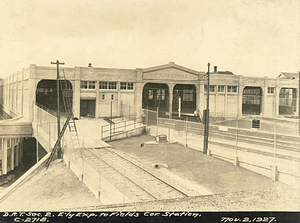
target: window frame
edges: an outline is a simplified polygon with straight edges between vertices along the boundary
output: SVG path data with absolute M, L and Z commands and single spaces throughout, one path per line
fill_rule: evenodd
M 232 85 L 228 85 L 227 88 L 227 93 L 231 93 L 234 94 L 238 93 L 238 86 Z M 233 91 L 234 87 L 236 90 L 237 91 Z
M 268 87 L 268 94 L 273 95 L 276 93 L 276 88 L 274 87 Z M 270 92 L 270 90 L 272 91 L 274 92 Z
M 108 89 L 108 82 L 106 81 L 99 81 L 99 90 L 103 90 Z
M 116 90 L 117 88 L 117 82 L 108 82 L 108 89 L 111 90 Z
M 224 85 L 218 85 L 218 90 L 217 88 L 218 91 L 216 92 L 221 93 L 226 93 L 226 86 Z M 220 91 L 221 87 L 223 88 L 223 91 Z

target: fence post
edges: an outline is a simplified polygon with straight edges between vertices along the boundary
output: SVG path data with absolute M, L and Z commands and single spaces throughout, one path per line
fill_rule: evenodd
M 186 117 L 186 142 L 185 146 L 187 147 L 188 146 L 187 143 L 187 139 L 188 133 L 187 135 L 188 131 L 188 117 Z
M 234 160 L 234 165 L 237 166 L 238 166 L 238 154 L 237 156 L 238 148 L 238 117 L 237 115 L 236 124 L 236 148 Z
M 159 107 L 157 107 L 157 133 L 155 134 L 158 134 L 158 119 Z
M 136 118 L 134 116 L 134 128 L 136 128 Z
M 149 115 L 148 111 L 148 107 L 147 105 L 146 114 L 146 126 L 148 126 L 148 117 L 149 119 L 148 115 Z
M 277 129 L 276 124 L 276 116 L 274 119 L 274 154 L 273 158 L 272 173 L 272 180 L 275 181 L 277 180 L 277 173 L 276 158 L 276 133 Z
M 130 119 L 130 105 L 128 106 L 129 108 L 129 121 Z

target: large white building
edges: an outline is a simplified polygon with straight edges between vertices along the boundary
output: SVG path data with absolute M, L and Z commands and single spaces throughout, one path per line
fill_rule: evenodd
M 206 109 L 207 87 L 207 72 L 194 70 L 172 63 L 143 69 L 139 68 L 133 69 L 97 68 L 90 64 L 86 67 L 71 67 L 60 66 L 60 75 L 62 79 L 66 78 L 72 85 L 73 93 L 73 104 L 74 116 L 79 118 L 84 116 L 99 117 L 119 116 L 125 112 L 121 110 L 123 104 L 135 107 L 135 115 L 140 116 L 142 107 L 152 110 L 160 110 L 162 114 L 173 115 L 178 114 L 179 106 L 181 114 L 192 114 L 196 110 L 202 111 Z M 250 114 L 268 117 L 291 116 L 297 116 L 299 108 L 299 78 L 298 74 L 282 73 L 277 78 L 259 77 L 248 77 L 234 74 L 228 71 L 220 72 L 215 65 L 210 74 L 210 85 L 209 89 L 210 99 L 210 109 L 211 115 L 245 115 Z M 34 104 L 57 110 L 56 83 L 56 67 L 52 65 L 46 66 L 37 66 L 32 64 L 28 68 L 11 75 L 2 80 L 1 87 L 3 92 L 1 100 L 4 106 L 26 117 L 28 121 L 32 120 L 32 109 Z M 63 111 L 63 104 L 61 100 L 60 106 Z

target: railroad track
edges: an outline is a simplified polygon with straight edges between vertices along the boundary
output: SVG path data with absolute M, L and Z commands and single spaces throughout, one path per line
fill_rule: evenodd
M 271 133 L 253 132 L 241 130 L 239 128 L 238 133 L 238 142 L 243 142 L 248 144 L 268 147 L 274 149 L 274 134 Z M 276 149 L 278 149 L 287 151 L 300 152 L 300 142 L 298 141 L 298 137 L 289 136 L 278 134 L 276 136 L 276 145 L 275 143 Z M 219 131 L 217 127 L 213 127 L 210 131 L 210 136 L 214 138 L 226 139 L 236 141 L 236 130 L 231 129 L 227 132 Z M 196 126 L 189 123 L 188 128 L 188 132 L 197 134 L 198 135 L 203 135 L 203 126 Z M 160 121 L 161 127 L 168 127 L 175 129 L 175 124 L 172 122 L 168 123 L 167 121 Z
M 107 180 L 114 184 L 115 187 L 129 198 L 129 200 L 135 202 L 142 201 L 157 200 L 179 198 L 183 198 L 188 196 L 183 192 L 166 182 L 157 177 L 151 173 L 147 171 L 120 155 L 111 150 L 104 148 L 100 149 L 89 148 L 84 150 L 84 156 L 90 160 L 95 169 L 99 170 L 104 175 Z

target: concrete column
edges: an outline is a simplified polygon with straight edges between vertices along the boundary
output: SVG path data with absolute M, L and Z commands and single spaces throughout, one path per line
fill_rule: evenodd
M 20 146 L 21 150 L 20 155 L 20 160 L 22 163 L 23 157 L 23 153 L 24 147 L 23 149 L 24 138 L 20 138 Z
M 239 84 L 238 93 L 237 108 L 237 114 L 238 116 L 242 116 L 242 106 L 243 92 L 244 86 L 240 85 Z
M 238 76 L 238 93 L 237 108 L 237 114 L 238 116 L 242 116 L 242 106 L 243 92 L 245 85 L 244 87 L 243 80 L 243 76 Z
M 267 77 L 265 77 L 264 82 L 264 86 L 262 90 L 262 109 L 261 107 L 262 111 L 261 112 L 264 117 L 265 117 L 269 116 L 270 112 L 268 112 L 267 105 L 268 99 L 267 101 L 268 97 L 268 90 Z
M 199 81 L 196 85 L 195 83 L 196 89 L 196 110 L 199 110 L 200 112 L 200 83 Z
M 5 138 L 2 138 L 3 153 L 2 168 L 3 175 L 6 175 L 7 173 L 7 140 L 9 139 Z
M 79 118 L 80 116 L 80 84 L 81 72 L 81 68 L 79 67 L 75 67 L 74 72 L 74 82 L 72 83 L 73 85 L 73 111 L 74 117 L 75 117 Z
M 275 115 L 274 119 L 275 118 L 279 116 L 279 105 L 280 101 L 279 99 L 279 95 L 281 88 L 282 87 L 276 87 L 275 92 L 276 90 L 275 95 L 275 104 L 274 109 L 275 109 L 274 113 Z
M 120 110 L 121 112 L 121 94 L 120 90 L 121 92 L 120 86 L 120 82 L 118 82 L 117 85 L 118 85 L 117 96 L 117 116 L 120 116 L 121 115 Z
M 204 90 L 204 85 L 205 85 L 204 81 L 200 81 L 199 97 L 197 100 L 199 101 L 199 108 L 198 106 L 200 113 L 201 111 L 202 117 L 203 115 L 203 110 L 207 109 L 206 108 L 206 96 Z
M 16 159 L 15 159 L 16 161 L 15 165 L 18 166 L 19 164 L 19 142 L 17 142 L 17 138 L 15 138 L 16 148 Z
M 29 69 L 29 76 L 28 85 L 29 93 L 28 91 L 29 104 L 29 108 L 28 117 L 29 121 L 33 121 L 33 109 L 35 105 L 36 101 L 36 90 L 37 84 L 39 80 L 37 80 L 37 69 L 35 64 L 30 64 Z
M 173 84 L 168 84 L 169 90 L 169 112 L 171 118 L 172 116 L 172 111 L 173 113 L 172 108 L 173 104 L 172 106 L 173 100 L 173 89 L 175 85 L 176 84 L 171 83 Z
M 275 107 L 275 113 L 274 111 L 275 117 L 273 118 L 277 118 L 279 115 L 279 101 L 280 103 L 279 96 L 281 88 L 280 85 L 278 77 L 276 80 L 275 98 L 275 104 L 274 109 Z
M 143 78 L 143 74 L 142 69 L 138 68 L 136 70 L 136 75 L 135 92 L 135 110 L 136 118 L 140 118 L 141 117 L 142 103 L 143 87 L 144 87 Z
M 14 140 L 13 139 L 9 139 L 11 140 L 11 170 L 14 170 L 14 150 L 15 152 L 14 144 Z
M 226 88 L 227 88 L 225 85 L 225 90 L 224 103 L 224 115 L 227 116 L 228 114 L 229 113 L 231 112 L 228 112 L 228 98 L 227 89 Z
M 96 95 L 95 110 L 95 118 L 98 118 L 99 117 L 98 113 L 99 115 L 100 103 L 99 88 L 99 83 L 97 80 L 95 84 L 96 91 Z

